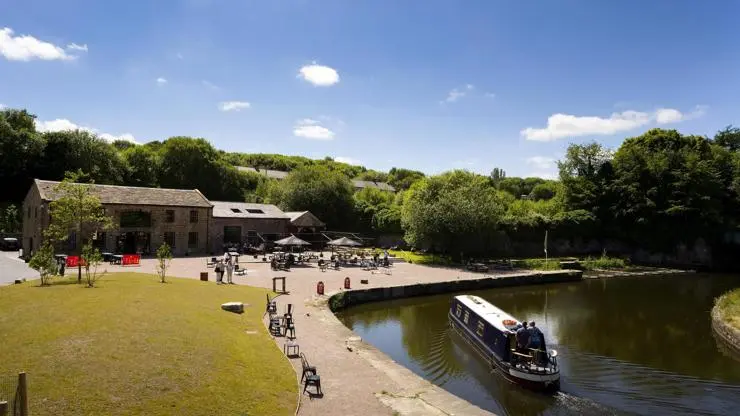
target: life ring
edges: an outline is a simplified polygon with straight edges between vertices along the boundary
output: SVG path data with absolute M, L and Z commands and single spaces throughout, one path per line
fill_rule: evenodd
M 517 322 L 513 320 L 507 319 L 502 321 L 503 325 L 508 326 L 516 326 L 517 324 Z

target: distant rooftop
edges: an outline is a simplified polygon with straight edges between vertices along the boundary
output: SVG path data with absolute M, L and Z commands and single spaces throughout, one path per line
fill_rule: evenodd
M 275 205 L 267 204 L 248 203 L 240 202 L 212 201 L 213 209 L 213 218 L 252 218 L 275 219 L 287 219 L 290 218 Z
M 236 166 L 237 169 L 241 171 L 258 173 L 268 178 L 280 180 L 284 179 L 288 176 L 289 172 L 276 170 L 254 168 L 252 167 Z M 396 191 L 394 187 L 386 183 L 382 182 L 359 180 L 352 180 L 353 185 L 356 189 L 375 188 L 385 191 L 394 192 Z

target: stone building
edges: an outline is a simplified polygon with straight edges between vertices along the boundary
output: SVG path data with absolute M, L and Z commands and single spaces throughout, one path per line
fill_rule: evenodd
M 98 233 L 93 243 L 102 251 L 118 253 L 132 253 L 153 254 L 163 242 L 167 242 L 175 255 L 194 254 L 203 254 L 208 251 L 210 234 L 209 230 L 212 207 L 211 203 L 197 190 L 188 190 L 100 185 L 92 185 L 93 192 L 100 200 L 106 212 L 113 220 L 113 229 Z M 31 253 L 41 245 L 43 231 L 50 223 L 49 204 L 55 199 L 54 188 L 59 182 L 36 179 L 26 196 L 23 205 L 23 244 L 24 253 Z M 66 248 L 69 252 L 76 250 L 75 238 L 70 238 Z
M 302 211 L 298 212 L 285 212 L 285 214 L 290 220 L 289 232 L 294 233 L 317 233 L 325 230 L 326 224 L 309 211 Z
M 264 237 L 279 237 L 287 232 L 290 224 L 290 218 L 275 205 L 235 202 L 211 201 L 213 208 L 211 222 L 212 244 L 211 251 L 220 252 L 226 244 L 242 244 L 246 242 L 255 245 L 259 245 Z

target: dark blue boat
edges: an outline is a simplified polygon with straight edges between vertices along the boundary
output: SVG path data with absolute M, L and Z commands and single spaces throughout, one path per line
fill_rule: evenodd
M 476 351 L 509 381 L 534 390 L 543 391 L 558 391 L 560 384 L 560 375 L 556 357 L 558 352 L 533 349 L 517 350 L 515 333 L 518 323 L 516 319 L 480 297 L 469 295 L 460 295 L 453 298 L 450 308 L 449 317 L 452 328 L 474 347 Z

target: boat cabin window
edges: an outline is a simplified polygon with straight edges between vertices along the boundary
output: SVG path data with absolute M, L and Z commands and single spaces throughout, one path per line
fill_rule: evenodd
M 469 318 L 469 311 L 466 310 L 464 316 L 463 320 L 465 324 L 468 324 Z
M 457 304 L 456 307 L 456 316 L 459 317 L 461 316 L 462 308 L 460 304 Z
M 479 335 L 481 338 L 483 335 L 485 326 L 483 321 L 479 319 L 476 331 L 477 335 Z

